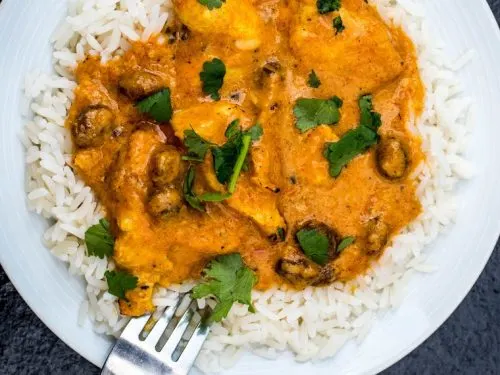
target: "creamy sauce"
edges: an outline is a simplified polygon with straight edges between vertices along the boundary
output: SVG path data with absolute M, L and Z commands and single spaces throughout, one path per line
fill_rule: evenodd
M 319 272 L 327 276 L 322 282 L 351 279 L 365 271 L 373 260 L 380 256 L 389 239 L 419 215 L 421 207 L 416 195 L 416 183 L 409 175 L 423 159 L 419 140 L 410 129 L 411 122 L 421 111 L 424 91 L 419 75 L 413 44 L 402 30 L 385 25 L 375 10 L 362 0 L 343 0 L 340 12 L 318 15 L 316 0 L 299 1 L 259 0 L 227 0 L 221 8 L 210 11 L 195 0 L 173 0 L 177 19 L 164 34 L 145 43 L 137 42 L 122 56 L 102 65 L 95 57 L 89 57 L 76 68 L 78 85 L 68 121 L 71 128 L 88 106 L 106 106 L 113 114 L 113 127 L 98 144 L 75 146 L 74 165 L 79 174 L 94 191 L 105 208 L 116 238 L 114 258 L 116 265 L 139 277 L 139 288 L 127 293 L 128 302 L 121 301 L 122 312 L 129 315 L 140 315 L 152 309 L 151 296 L 155 285 L 166 286 L 199 277 L 206 263 L 216 255 L 240 252 L 247 265 L 257 272 L 259 290 L 281 285 L 300 288 L 308 282 L 293 282 L 275 270 L 282 257 L 302 257 L 294 235 L 304 223 L 313 221 L 328 225 L 338 240 L 353 235 L 357 240 Z M 167 215 L 153 215 L 147 205 L 156 189 L 152 180 L 154 157 L 169 144 L 182 154 L 184 130 L 192 128 L 205 138 L 217 144 L 225 143 L 224 133 L 228 124 L 238 118 L 245 129 L 259 122 L 264 130 L 263 137 L 251 149 L 249 170 L 241 175 L 234 195 L 225 202 L 207 204 L 207 213 L 197 212 L 184 203 L 174 212 Z M 404 178 L 389 180 L 377 169 L 376 146 L 350 162 L 338 178 L 331 178 L 323 152 L 326 142 L 334 142 L 359 123 L 358 97 L 369 93 L 373 95 L 374 110 L 382 115 L 381 139 L 397 139 L 404 147 L 408 165 Z M 134 100 L 123 93 L 123 79 L 135 72 L 153 73 L 157 85 L 171 89 L 174 113 L 171 123 L 159 126 L 137 111 Z M 343 99 L 340 123 L 332 126 L 322 125 L 302 135 L 296 127 L 293 106 L 298 98 L 329 98 L 335 95 Z M 199 76 L 203 63 L 217 57 L 225 63 L 227 71 L 221 91 L 221 101 L 215 102 L 203 93 Z M 206 162 L 197 166 L 196 193 L 223 189 L 214 177 L 211 160 L 208 156 Z M 384 227 L 380 248 L 369 252 L 372 231 L 381 222 Z M 178 175 L 168 186 L 180 192 L 188 164 L 182 161 Z M 314 69 L 321 81 L 321 87 L 314 89 L 307 85 L 309 73 Z M 346 29 L 336 35 L 331 22 L 340 14 Z M 286 241 L 276 241 L 277 228 L 285 228 Z M 170 40 L 167 35 L 176 29 L 178 38 Z

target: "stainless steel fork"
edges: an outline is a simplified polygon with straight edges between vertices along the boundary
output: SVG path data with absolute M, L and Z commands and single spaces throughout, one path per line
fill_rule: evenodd
M 197 309 L 197 302 L 191 299 L 189 295 L 181 295 L 175 305 L 162 311 L 158 311 L 153 314 L 133 319 L 129 322 L 113 348 L 102 370 L 101 375 L 161 375 L 165 374 L 180 375 L 187 375 L 194 363 L 209 332 L 209 327 L 204 323 L 210 312 L 208 306 L 201 310 Z

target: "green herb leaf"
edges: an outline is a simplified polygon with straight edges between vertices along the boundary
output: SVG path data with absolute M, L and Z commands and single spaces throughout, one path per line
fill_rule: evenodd
M 211 96 L 212 99 L 217 101 L 220 100 L 220 96 L 219 91 L 222 88 L 224 79 L 226 72 L 226 68 L 223 62 L 219 58 L 214 58 L 213 60 L 205 62 L 203 65 L 203 70 L 200 74 L 200 78 L 202 82 L 202 88 L 204 93 Z
M 112 256 L 114 251 L 114 239 L 110 231 L 110 226 L 109 222 L 105 219 L 101 219 L 98 224 L 92 226 L 86 231 L 85 236 L 85 241 L 87 249 L 88 255 L 92 256 L 96 256 L 102 259 L 106 256 Z
M 229 124 L 225 132 L 225 137 L 229 139 L 237 135 L 237 134 L 240 130 L 239 123 L 240 125 L 240 121 L 239 119 L 235 119 Z
M 329 168 L 330 174 L 333 178 L 339 176 L 343 168 L 353 159 L 357 156 L 363 153 L 371 146 L 378 142 L 378 136 L 376 132 L 365 126 L 361 126 L 357 128 L 349 131 L 338 141 L 333 143 L 327 143 L 324 154 L 330 164 Z
M 113 295 L 118 297 L 121 299 L 126 299 L 125 292 L 137 288 L 138 278 L 132 275 L 127 272 L 121 271 L 106 271 L 105 275 L 108 285 L 108 292 Z
M 351 236 L 350 236 L 341 240 L 341 241 L 337 247 L 336 251 L 339 253 L 351 245 L 355 242 L 355 237 Z
M 280 227 L 279 229 L 278 227 L 278 236 L 281 241 L 285 241 L 286 237 L 286 233 L 285 228 Z
M 249 150 L 250 144 L 252 140 L 252 136 L 249 134 L 245 134 L 242 138 L 242 143 L 240 151 L 239 149 L 239 154 L 230 179 L 228 186 L 228 190 L 231 194 L 235 192 L 238 179 L 246 160 Z
M 251 141 L 255 141 L 259 140 L 263 133 L 262 127 L 257 124 L 243 132 L 239 126 L 239 121 L 235 120 L 228 127 L 225 134 L 228 140 L 225 144 L 220 147 L 216 146 L 211 149 L 214 160 L 214 168 L 218 181 L 223 184 L 230 182 L 228 191 L 233 194 L 235 188 L 230 181 L 236 182 L 239 175 L 246 165 L 246 159 Z M 244 139 L 249 136 L 248 147 L 245 144 Z M 241 157 L 243 161 L 241 166 L 236 166 Z
M 199 199 L 203 202 L 220 202 L 229 199 L 231 196 L 231 194 L 227 193 L 213 192 L 209 192 L 211 193 L 205 193 L 199 196 Z
M 337 11 L 340 9 L 341 5 L 341 0 L 317 0 L 317 8 L 319 13 L 321 14 L 325 14 L 330 12 Z
M 145 113 L 149 114 L 152 118 L 159 122 L 167 122 L 171 119 L 173 111 L 171 102 L 171 98 L 170 89 L 167 88 L 148 97 L 137 104 L 137 107 L 141 113 Z
M 210 10 L 212 10 L 215 8 L 221 8 L 223 4 L 227 0 L 198 0 L 199 3 L 205 6 Z
M 194 288 L 192 292 L 193 298 L 197 299 L 209 296 L 213 296 L 217 298 L 218 302 L 209 319 L 211 321 L 219 322 L 227 316 L 234 302 L 237 302 L 248 305 L 250 312 L 255 312 L 251 299 L 251 291 L 257 280 L 254 272 L 245 266 L 239 253 L 219 256 L 211 261 L 205 269 L 204 274 L 203 282 Z
M 260 124 L 256 124 L 244 132 L 244 134 L 247 134 L 251 136 L 251 140 L 254 142 L 259 141 L 263 134 L 263 129 L 261 125 Z
M 333 26 L 336 31 L 336 35 L 340 33 L 345 30 L 345 27 L 342 20 L 341 16 L 338 16 L 333 19 Z
M 228 199 L 236 189 L 236 185 L 242 170 L 246 170 L 247 166 L 247 158 L 251 142 L 259 140 L 263 133 L 262 127 L 258 124 L 243 132 L 239 126 L 239 120 L 234 120 L 228 126 L 225 133 L 228 140 L 224 145 L 218 146 L 202 138 L 193 130 L 185 130 L 185 136 L 184 143 L 188 150 L 188 155 L 183 157 L 184 160 L 189 160 L 199 162 L 203 161 L 208 151 L 211 150 L 213 158 L 213 163 L 216 176 L 219 182 L 223 184 L 228 183 L 228 193 L 207 193 L 197 196 L 192 190 L 194 182 L 195 172 L 191 166 L 185 178 L 183 190 L 185 200 L 194 208 L 200 211 L 204 211 L 203 202 L 219 202 Z
M 332 177 L 337 177 L 345 166 L 352 160 L 359 155 L 363 153 L 370 147 L 378 143 L 379 137 L 377 132 L 382 123 L 380 114 L 373 111 L 372 95 L 364 95 L 359 100 L 359 105 L 361 114 L 359 127 L 348 131 L 339 141 L 332 143 L 327 143 L 325 148 L 324 155 L 329 162 L 329 172 Z
M 206 155 L 209 150 L 214 144 L 204 139 L 191 129 L 192 130 L 184 130 L 184 144 L 188 151 L 188 155 L 183 157 L 183 160 L 189 160 L 201 162 L 204 160 Z
M 335 124 L 340 120 L 340 115 L 337 97 L 325 100 L 321 99 L 312 99 L 302 98 L 297 100 L 294 108 L 294 112 L 296 119 L 296 127 L 303 133 L 322 124 L 329 125 Z
M 193 188 L 195 176 L 195 169 L 191 166 L 188 171 L 186 175 L 183 187 L 183 192 L 184 198 L 192 208 L 204 213 L 205 209 L 203 203 L 208 202 L 220 202 L 230 198 L 231 194 L 230 193 L 212 192 L 205 193 L 199 196 L 198 196 L 193 192 Z
M 359 100 L 359 105 L 361 114 L 360 117 L 360 125 L 365 126 L 375 131 L 381 126 L 381 115 L 378 113 L 373 111 L 372 95 L 363 95 Z
M 199 198 L 193 191 L 193 188 L 195 176 L 195 169 L 191 166 L 188 171 L 185 178 L 183 186 L 183 194 L 184 198 L 189 205 L 193 208 L 201 212 L 205 212 L 205 208 L 202 202 Z
M 323 233 L 316 229 L 312 229 L 304 228 L 297 232 L 296 236 L 300 246 L 304 252 L 306 256 L 316 263 L 320 265 L 324 265 L 328 262 L 329 254 L 330 242 L 327 235 Z
M 312 88 L 318 88 L 321 84 L 321 80 L 320 82 L 319 78 L 314 70 L 312 70 L 309 75 L 308 80 L 308 86 Z

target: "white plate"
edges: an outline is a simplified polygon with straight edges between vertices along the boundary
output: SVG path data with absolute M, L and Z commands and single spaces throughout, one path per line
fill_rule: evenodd
M 373 374 L 391 365 L 415 348 L 439 327 L 465 297 L 486 264 L 500 232 L 500 195 L 497 191 L 500 184 L 500 156 L 498 116 L 500 104 L 500 32 L 485 0 L 422 0 L 426 5 L 429 19 L 436 33 L 446 44 L 449 55 L 453 57 L 471 48 L 476 51 L 476 58 L 460 75 L 468 92 L 477 102 L 477 123 L 470 144 L 469 159 L 476 163 L 478 174 L 474 180 L 462 185 L 459 192 L 460 209 L 457 224 L 433 245 L 430 262 L 441 267 L 435 274 L 415 277 L 410 284 L 410 290 L 400 309 L 381 318 L 363 344 L 350 343 L 334 359 L 320 363 L 298 365 L 286 355 L 274 363 L 247 355 L 228 374 L 301 374 L 305 373 L 324 374 Z M 66 267 L 49 253 L 41 244 L 41 236 L 48 223 L 26 210 L 24 187 L 24 150 L 18 139 L 23 123 L 19 113 L 22 94 L 20 90 L 25 73 L 37 69 L 49 72 L 51 55 L 50 35 L 64 15 L 66 2 L 61 0 L 4 0 L 0 7 L 0 262 L 19 292 L 44 323 L 77 352 L 98 366 L 102 364 L 113 341 L 94 333 L 89 325 L 82 327 L 77 326 L 77 311 L 84 295 L 84 284 L 68 274 Z

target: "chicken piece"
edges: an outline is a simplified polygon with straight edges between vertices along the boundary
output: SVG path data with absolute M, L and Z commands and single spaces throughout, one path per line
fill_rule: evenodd
M 127 300 L 119 300 L 120 312 L 124 315 L 134 317 L 138 317 L 143 315 L 147 313 L 153 312 L 155 308 L 152 302 L 152 298 L 154 289 L 154 284 L 150 283 L 139 285 L 136 289 L 128 291 L 126 294 Z
M 227 140 L 225 134 L 228 124 L 238 118 L 243 129 L 254 123 L 239 106 L 223 102 L 215 103 L 207 103 L 184 110 L 178 111 L 174 114 L 172 124 L 178 137 L 184 138 L 184 130 L 192 128 L 202 137 L 211 142 L 220 145 L 224 144 Z M 274 193 L 251 182 L 250 178 L 242 175 L 238 182 L 236 191 L 231 198 L 226 201 L 230 207 L 254 220 L 262 231 L 269 236 L 276 233 L 278 229 L 286 226 L 277 208 L 276 197 Z M 211 157 L 207 157 L 202 169 L 208 191 L 224 191 L 224 187 L 218 182 L 215 174 Z
M 184 130 L 194 129 L 198 135 L 211 142 L 219 145 L 226 142 L 225 132 L 229 124 L 234 120 L 238 119 L 242 128 L 250 127 L 253 123 L 251 117 L 250 119 L 240 106 L 222 101 L 214 102 L 205 103 L 182 110 L 176 111 L 174 114 L 171 122 L 177 137 L 184 140 Z
M 258 48 L 261 44 L 263 25 L 256 8 L 252 4 L 251 0 L 226 0 L 220 8 L 214 8 L 210 10 L 207 6 L 203 5 L 197 0 L 173 0 L 176 13 L 181 22 L 186 25 L 189 29 L 205 34 L 226 35 L 233 39 L 236 47 L 242 50 L 252 50 Z
M 153 276 L 158 278 L 162 272 L 168 272 L 171 268 L 171 262 L 155 248 L 156 238 L 146 204 L 151 181 L 148 167 L 157 150 L 164 146 L 164 137 L 156 127 L 138 130 L 132 134 L 126 148 L 122 150 L 114 166 L 114 170 L 110 177 L 111 193 L 116 202 L 115 215 L 120 234 L 116 241 L 114 258 L 118 265 L 125 269 L 133 269 L 135 275 L 139 276 L 145 273 L 150 273 L 152 264 L 154 271 L 153 275 L 143 279 L 153 282 L 158 281 Z
M 339 140 L 332 127 L 326 125 L 322 125 L 300 136 L 301 140 L 293 147 L 297 147 L 303 151 L 294 154 L 301 156 L 294 159 L 296 171 L 295 175 L 300 183 L 315 185 L 323 185 L 332 181 L 328 171 L 329 165 L 323 154 L 326 142 L 335 142 Z
M 242 176 L 239 181 L 235 192 L 231 198 L 227 200 L 228 206 L 236 210 L 240 213 L 252 219 L 267 237 L 272 238 L 278 232 L 279 228 L 286 228 L 286 224 L 277 207 L 277 203 L 276 194 L 267 189 L 261 187 L 252 183 L 247 176 Z
M 322 16 L 318 14 L 316 0 L 294 1 L 294 8 L 295 20 L 292 24 L 290 32 L 292 49 L 296 56 L 309 67 L 313 66 L 325 82 L 329 82 L 328 77 L 344 87 L 348 84 L 360 94 L 373 91 L 378 87 L 392 80 L 401 74 L 403 70 L 403 61 L 393 43 L 389 29 L 371 6 L 362 0 L 354 0 L 344 1 L 338 13 L 334 12 Z M 345 29 L 340 33 L 335 33 L 332 27 L 332 18 L 337 15 L 341 16 Z M 336 69 L 330 70 L 333 62 Z

